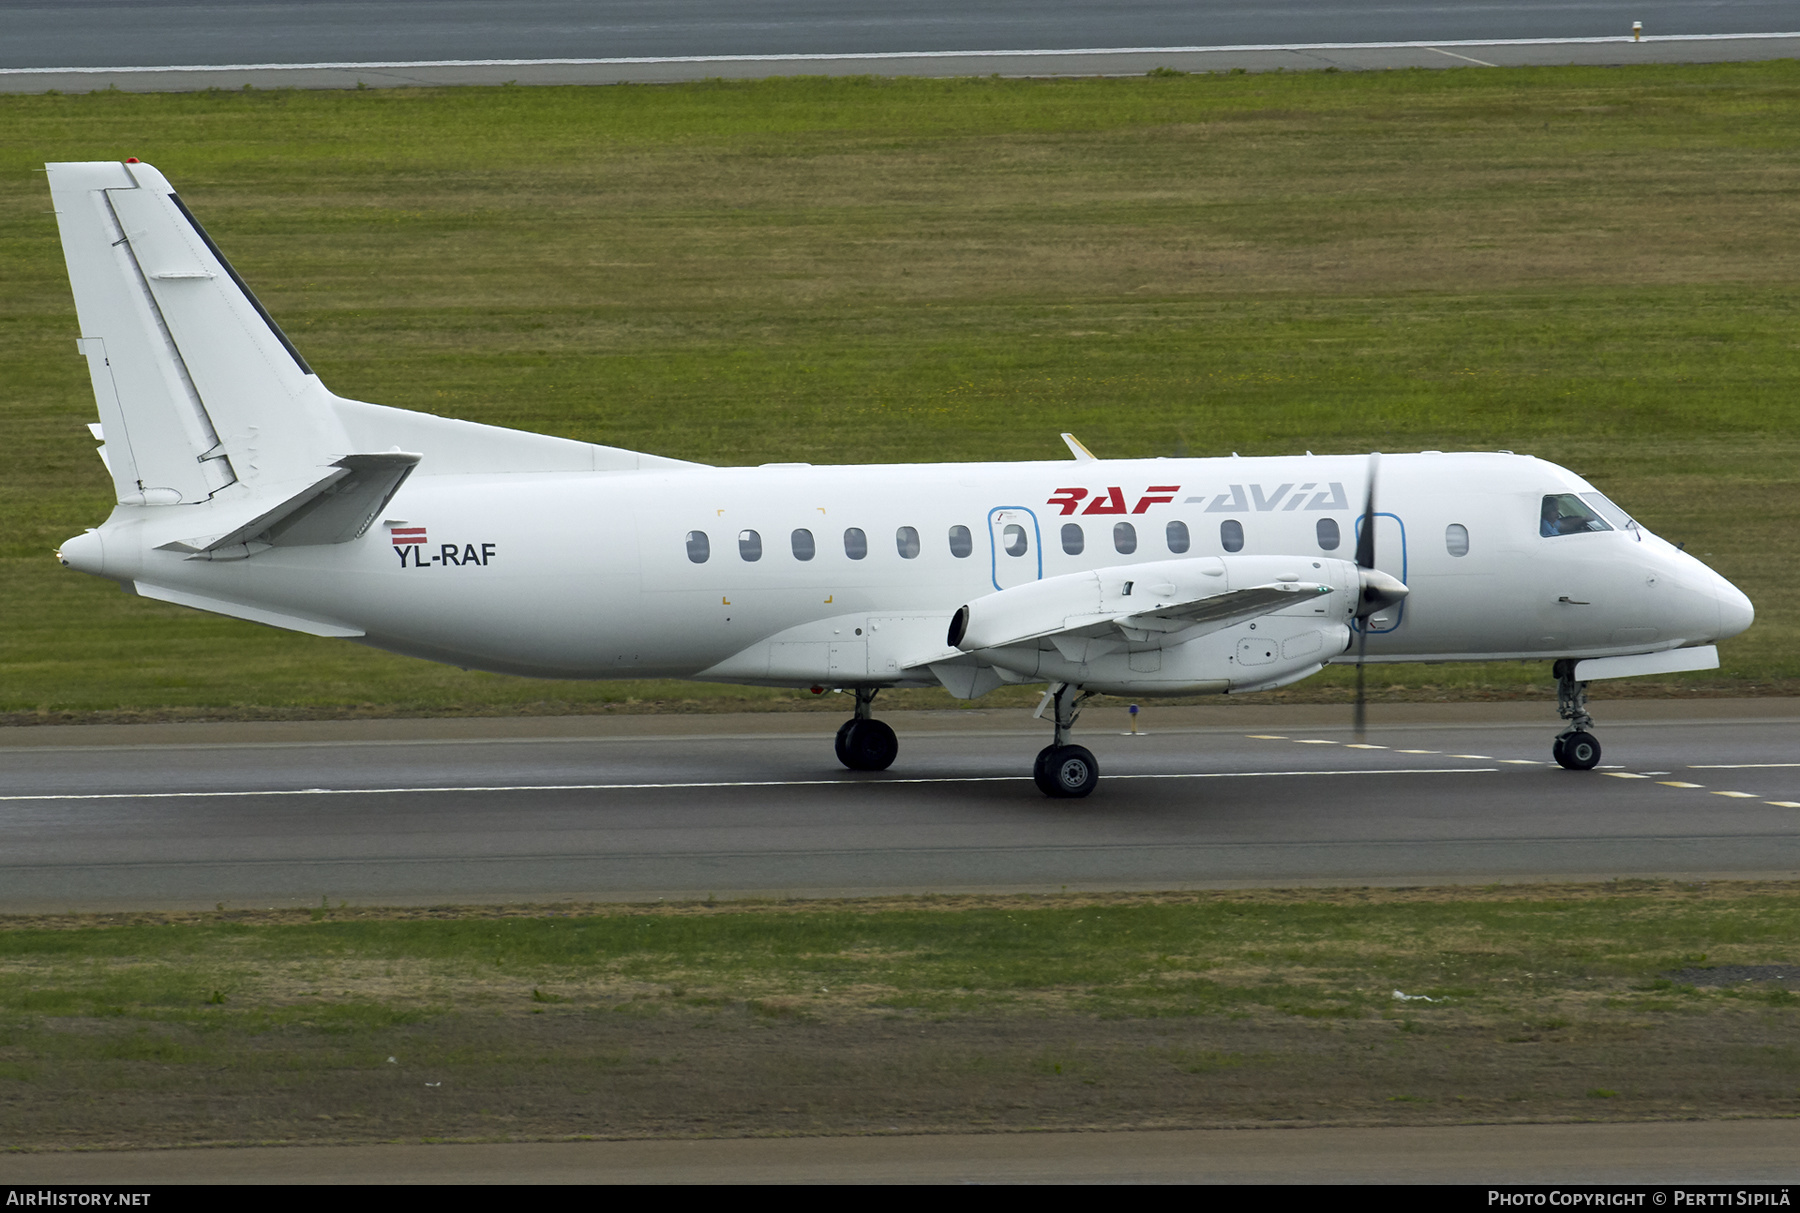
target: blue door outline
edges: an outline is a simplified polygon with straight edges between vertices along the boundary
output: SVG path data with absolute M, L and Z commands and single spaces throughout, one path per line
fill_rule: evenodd
M 1402 559 L 1399 579 L 1405 585 L 1408 581 L 1408 560 L 1405 525 L 1398 515 L 1386 512 L 1377 512 L 1375 518 L 1385 517 L 1392 519 L 1400 529 L 1400 543 Z M 1399 628 L 1404 619 L 1405 599 L 1396 608 L 1394 624 L 1387 628 L 1367 628 L 1365 620 L 1356 621 L 1356 627 L 1361 630 L 1365 630 L 1371 635 L 1382 635 L 1391 633 Z M 1356 541 L 1360 542 L 1363 522 L 1362 516 L 1358 515 L 1355 522 Z
M 987 529 L 990 541 L 990 580 L 996 590 L 1004 589 L 998 581 L 998 560 L 1000 548 L 994 530 L 994 515 L 1007 511 L 1023 512 L 1032 520 L 1032 545 L 1036 563 L 1034 580 L 1043 578 L 1041 530 L 1034 511 L 1025 506 L 1002 506 L 990 508 L 987 517 Z

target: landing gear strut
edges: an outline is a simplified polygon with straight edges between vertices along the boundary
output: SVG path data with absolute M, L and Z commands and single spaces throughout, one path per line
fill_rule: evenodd
M 1587 684 L 1574 679 L 1575 660 L 1563 658 L 1555 663 L 1553 670 L 1557 679 L 1559 716 L 1570 723 L 1553 741 L 1552 752 L 1554 760 L 1567 770 L 1590 770 L 1600 762 L 1601 745 L 1590 731 L 1594 722 L 1587 710 Z
M 854 716 L 840 727 L 835 742 L 836 755 L 842 764 L 852 770 L 877 771 L 887 769 L 897 757 L 898 740 L 890 726 L 872 717 L 872 703 L 880 688 L 854 687 L 856 705 Z
M 1070 733 L 1084 701 L 1093 694 L 1062 683 L 1052 685 L 1046 696 L 1047 703 L 1039 708 L 1039 715 L 1054 702 L 1054 743 L 1039 753 L 1034 764 L 1033 779 L 1044 795 L 1054 798 L 1079 798 L 1089 795 L 1097 784 L 1099 772 L 1097 762 L 1090 751 L 1069 741 Z

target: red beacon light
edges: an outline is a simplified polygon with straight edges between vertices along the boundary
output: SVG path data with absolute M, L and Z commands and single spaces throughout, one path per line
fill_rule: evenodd
M 131 164 L 141 163 L 137 157 L 128 157 L 125 162 Z

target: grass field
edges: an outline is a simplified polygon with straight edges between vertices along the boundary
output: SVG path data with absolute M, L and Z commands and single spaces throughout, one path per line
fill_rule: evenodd
M 614 707 L 801 706 L 810 696 L 669 684 L 564 684 L 476 675 L 138 600 L 53 565 L 51 548 L 106 515 L 108 488 L 82 425 L 94 416 L 41 162 L 136 155 L 161 167 L 330 385 L 342 395 L 720 463 L 1060 457 L 1059 430 L 1073 430 L 1104 456 L 1508 447 L 1567 463 L 1740 584 L 1759 606 L 1753 631 L 1723 647 L 1724 670 L 1667 687 L 1688 693 L 1794 693 L 1800 686 L 1800 578 L 1791 537 L 1800 517 L 1800 243 L 1800 62 L 1712 66 L 1169 77 L 1065 81 L 802 79 L 662 86 L 0 97 L 0 323 L 0 611 L 0 714 L 17 724 L 48 719 L 592 711 Z M 1411 697 L 1547 693 L 1544 667 L 1396 668 L 1377 677 L 1386 694 Z M 1291 699 L 1341 696 L 1340 670 L 1284 692 Z
M 1800 998 L 1784 987 L 1799 978 L 1800 898 L 1789 885 L 1636 883 L 1530 888 L 1371 890 L 397 911 L 354 909 L 0 920 L 0 1142 L 13 1149 L 240 1143 L 1307 1124 L 1369 1124 L 1792 1116 L 1800 1112 Z M 1722 966 L 1785 965 L 1788 981 L 1751 980 Z

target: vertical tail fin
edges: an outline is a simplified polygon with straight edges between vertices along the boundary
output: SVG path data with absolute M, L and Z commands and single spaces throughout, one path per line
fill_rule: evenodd
M 118 499 L 127 504 L 199 503 L 237 484 L 234 494 L 260 495 L 318 479 L 324 469 L 351 449 L 328 392 L 156 169 L 140 163 L 92 162 L 47 165 L 77 310 Z

